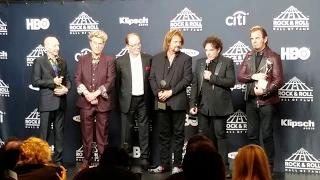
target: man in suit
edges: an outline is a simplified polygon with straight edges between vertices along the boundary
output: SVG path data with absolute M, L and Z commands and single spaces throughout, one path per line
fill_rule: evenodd
M 139 140 L 141 156 L 140 158 L 142 167 L 143 169 L 147 170 L 149 165 L 149 118 L 150 108 L 154 104 L 151 104 L 153 98 L 148 78 L 150 73 L 151 59 L 153 58 L 149 55 L 141 52 L 141 42 L 137 33 L 131 33 L 126 36 L 125 41 L 128 52 L 122 56 L 116 59 L 116 88 L 118 93 L 120 106 L 122 130 L 121 142 L 123 147 L 130 153 L 132 152 L 133 138 L 133 130 L 136 117 L 139 131 Z
M 164 39 L 163 48 L 164 51 L 157 54 L 153 57 L 149 79 L 152 90 L 155 97 L 155 110 L 157 110 L 157 118 L 159 122 L 160 130 L 159 140 L 160 148 L 160 166 L 149 171 L 152 173 L 160 173 L 166 171 L 168 171 L 171 166 L 171 152 L 170 150 L 171 130 L 173 127 L 174 151 L 174 159 L 172 173 L 177 173 L 182 171 L 181 166 L 184 141 L 184 125 L 186 114 L 188 107 L 188 101 L 186 93 L 186 87 L 192 82 L 192 58 L 186 54 L 180 51 L 180 50 L 184 44 L 184 37 L 180 30 L 170 30 L 166 35 Z
M 206 57 L 196 61 L 196 65 L 191 88 L 190 103 L 190 113 L 194 115 L 198 113 L 199 131 L 200 133 L 205 135 L 217 145 L 215 145 L 223 159 L 228 177 L 232 177 L 229 171 L 228 154 L 228 142 L 226 130 L 226 122 L 228 118 L 234 111 L 232 102 L 231 89 L 229 89 L 235 85 L 235 73 L 233 60 L 220 54 L 223 48 L 223 44 L 220 38 L 213 36 L 208 36 L 203 44 L 203 48 L 205 49 Z
M 108 122 L 110 115 L 110 111 L 112 108 L 112 98 L 110 97 L 111 91 L 114 85 L 115 77 L 115 66 L 114 59 L 110 56 L 104 55 L 102 52 L 108 37 L 106 33 L 100 29 L 96 31 L 92 31 L 88 36 L 90 45 L 92 52 L 80 57 L 75 74 L 75 79 L 78 95 L 77 105 L 80 109 L 80 113 L 82 136 L 84 159 L 83 164 L 78 171 L 89 167 L 89 166 L 92 161 L 91 157 L 93 138 L 94 127 L 96 132 L 96 137 L 99 159 L 104 150 L 104 148 L 108 143 Z M 96 123 L 93 122 L 96 118 Z
M 64 132 L 64 123 L 66 107 L 67 95 L 71 88 L 71 83 L 68 70 L 67 65 L 65 60 L 59 57 L 59 41 L 54 37 L 48 37 L 44 39 L 44 44 L 46 51 L 47 49 L 47 54 L 34 60 L 32 68 L 32 76 L 31 80 L 32 86 L 40 88 L 40 97 L 39 101 L 38 110 L 40 113 L 40 138 L 48 142 L 49 138 L 51 129 L 51 123 L 53 123 L 54 140 L 54 144 L 55 150 L 53 161 L 59 165 L 61 165 L 62 161 L 63 146 Z
M 271 173 L 273 171 L 275 151 L 273 133 L 273 122 L 279 120 L 276 106 L 280 101 L 278 93 L 278 89 L 282 87 L 284 83 L 283 76 L 282 63 L 279 55 L 272 51 L 269 47 L 267 33 L 263 27 L 259 26 L 254 26 L 249 31 L 251 42 L 254 50 L 247 53 L 247 54 L 244 60 L 241 64 L 238 74 L 238 81 L 246 84 L 245 96 L 244 98 L 246 102 L 247 126 L 247 135 L 250 144 L 260 145 L 260 130 L 261 128 L 264 148 L 268 157 Z

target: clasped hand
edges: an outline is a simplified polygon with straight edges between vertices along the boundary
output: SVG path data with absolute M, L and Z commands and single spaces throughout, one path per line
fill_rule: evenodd
M 205 70 L 203 74 L 204 79 L 209 80 L 210 80 L 210 78 L 212 74 L 212 72 L 207 70 Z
M 162 90 L 164 91 L 160 91 L 158 94 L 158 99 L 162 101 L 164 101 L 168 99 L 168 98 L 172 96 L 172 90 Z

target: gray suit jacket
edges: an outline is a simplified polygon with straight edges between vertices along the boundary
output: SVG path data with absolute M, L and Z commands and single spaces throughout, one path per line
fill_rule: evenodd
M 235 83 L 235 73 L 233 59 L 228 58 L 221 55 L 217 58 L 218 62 L 216 69 L 221 62 L 221 66 L 217 76 L 214 71 L 212 74 L 209 81 L 214 87 L 212 92 L 214 96 L 216 106 L 215 109 L 218 116 L 224 116 L 232 114 L 234 111 L 232 102 L 231 87 L 234 87 Z M 206 62 L 206 58 L 196 60 L 196 65 L 191 88 L 190 103 L 190 108 L 194 107 L 198 107 L 200 100 L 200 95 L 202 84 L 204 80 L 203 75 L 204 70 L 205 72 Z
M 122 56 L 117 58 L 115 62 L 116 64 L 116 89 L 119 97 L 120 111 L 126 114 L 129 110 L 132 94 L 132 73 L 135 73 L 135 71 L 131 69 L 130 58 L 128 53 L 127 53 Z M 143 70 L 144 90 L 144 97 L 146 105 L 148 108 L 152 107 L 153 101 L 153 97 L 148 79 L 150 72 L 151 64 L 152 60 L 152 56 L 149 55 L 144 53 L 141 53 L 142 66 Z
M 32 68 L 32 75 L 31 80 L 32 86 L 41 88 L 40 89 L 40 94 L 38 110 L 40 112 L 48 111 L 52 111 L 57 110 L 60 106 L 64 111 L 66 107 L 66 95 L 60 96 L 61 97 L 54 95 L 54 90 L 55 86 L 54 81 L 55 74 L 47 55 L 43 56 L 38 58 L 34 60 Z M 60 75 L 64 77 L 63 80 L 62 84 L 70 91 L 71 87 L 71 83 L 69 73 L 67 67 L 66 61 L 64 59 L 60 58 L 61 64 L 61 70 Z

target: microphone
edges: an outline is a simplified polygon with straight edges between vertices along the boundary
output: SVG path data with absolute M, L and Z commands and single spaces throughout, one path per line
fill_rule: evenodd
M 211 61 L 208 59 L 206 61 L 206 65 L 205 70 L 209 70 L 209 65 Z
M 166 85 L 166 81 L 164 80 L 162 80 L 161 79 L 160 84 L 162 91 L 165 89 Z

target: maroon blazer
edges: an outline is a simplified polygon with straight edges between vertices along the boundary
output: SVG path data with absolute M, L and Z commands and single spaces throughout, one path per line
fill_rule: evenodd
M 249 100 L 248 99 L 249 92 L 254 82 L 255 81 L 251 79 L 251 76 L 255 73 L 257 73 L 256 68 L 258 66 L 258 70 L 264 65 L 265 65 L 267 59 L 271 59 L 273 61 L 273 65 L 271 71 L 267 73 L 267 78 L 268 84 L 265 90 L 264 91 L 264 95 L 260 96 L 258 96 L 258 103 L 261 105 L 275 104 L 280 102 L 278 93 L 278 89 L 282 87 L 284 83 L 282 64 L 281 60 L 279 55 L 274 52 L 267 46 L 264 50 L 264 54 L 262 59 L 260 65 L 256 65 L 255 62 L 255 51 L 252 51 L 248 52 L 240 67 L 240 69 L 238 73 L 238 81 L 247 84 L 245 94 L 245 100 Z
M 103 112 L 111 110 L 113 105 L 112 102 L 112 98 L 110 97 L 112 88 L 113 88 L 115 81 L 115 62 L 113 57 L 102 54 L 100 58 L 100 61 L 97 68 L 98 68 L 95 77 L 96 78 L 94 86 L 98 89 L 103 84 L 107 90 L 108 98 L 104 98 L 100 95 L 98 98 L 98 107 L 99 111 Z M 92 69 L 92 55 L 93 54 L 89 53 L 80 57 L 75 74 L 75 79 L 76 87 L 79 87 L 80 84 L 82 84 L 91 92 L 93 91 L 91 87 Z M 90 109 L 92 105 L 87 101 L 85 97 L 81 93 L 78 98 L 76 105 L 80 108 L 86 109 Z

